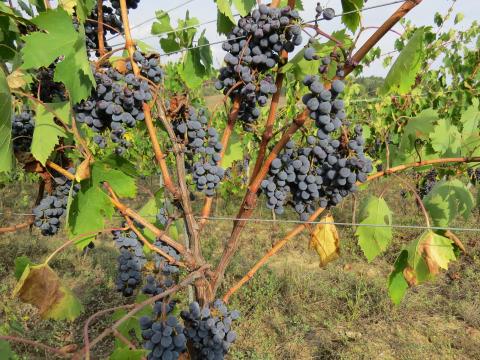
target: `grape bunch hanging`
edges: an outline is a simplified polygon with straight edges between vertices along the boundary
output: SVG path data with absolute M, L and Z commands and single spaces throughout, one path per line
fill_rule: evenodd
M 173 121 L 173 127 L 178 139 L 186 144 L 188 161 L 188 169 L 191 173 L 197 190 L 204 192 L 206 196 L 213 196 L 216 189 L 224 177 L 225 173 L 224 169 L 217 163 L 220 161 L 220 153 L 222 150 L 222 145 L 218 138 L 218 133 L 216 129 L 209 126 L 206 112 L 202 108 L 197 112 L 194 108 L 190 108 L 187 114 L 180 114 Z
M 240 100 L 240 107 L 238 117 L 243 123 L 245 130 L 252 131 L 254 123 L 260 115 L 260 110 L 257 106 L 263 107 L 267 104 L 269 96 L 275 93 L 277 89 L 272 75 L 267 72 L 273 68 L 280 62 L 280 55 L 282 51 L 292 52 L 296 47 L 302 43 L 301 28 L 298 24 L 300 20 L 298 12 L 287 6 L 281 9 L 271 8 L 263 4 L 249 15 L 240 19 L 221 47 L 227 52 L 224 59 L 226 66 L 221 68 L 219 77 L 215 84 L 216 89 L 222 90 L 233 99 L 239 96 Z

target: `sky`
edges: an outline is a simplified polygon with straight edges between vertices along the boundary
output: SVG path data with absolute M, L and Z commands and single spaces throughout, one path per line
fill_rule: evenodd
M 131 11 L 130 19 L 133 37 L 147 43 L 161 53 L 158 38 L 151 37 L 150 30 L 156 10 L 168 11 L 173 25 L 176 25 L 176 19 L 184 17 L 187 10 L 191 16 L 197 17 L 201 23 L 216 19 L 216 6 L 213 0 L 142 0 L 138 9 Z M 434 14 L 438 12 L 444 15 L 452 3 L 452 0 L 423 0 L 420 4 L 407 14 L 406 18 L 410 20 L 417 26 L 432 25 Z M 480 0 L 457 0 L 454 5 L 453 19 L 456 13 L 460 12 L 464 14 L 464 20 L 456 26 L 460 28 L 466 28 L 475 20 L 480 21 Z M 383 7 L 362 12 L 362 24 L 365 26 L 378 27 L 402 4 L 394 4 Z M 315 15 L 315 7 L 318 0 L 302 0 L 305 10 L 300 12 L 302 19 L 311 21 Z M 394 42 L 398 35 L 390 31 L 379 43 L 382 53 L 394 50 Z M 200 30 L 206 29 L 206 35 L 210 42 L 215 42 L 226 38 L 217 34 L 215 22 L 199 27 Z M 383 68 L 380 61 L 376 61 L 364 70 L 364 76 L 374 75 L 385 76 L 388 70 Z M 340 16 L 321 24 L 323 30 L 330 33 L 344 28 L 340 21 Z M 220 67 L 224 54 L 220 44 L 211 46 L 214 59 L 214 67 Z M 341 0 L 319 0 L 322 5 L 334 8 L 337 14 L 342 13 Z M 373 6 L 392 2 L 392 0 L 368 0 L 365 6 Z M 360 38 L 358 45 L 362 44 L 375 29 L 374 28 L 365 32 Z M 397 24 L 393 29 L 402 33 L 402 26 Z M 443 26 L 446 29 L 453 26 L 453 20 Z M 170 55 L 171 59 L 177 59 L 179 55 Z M 148 20 L 150 21 L 140 26 L 134 27 Z M 170 11 L 168 10 L 179 7 Z

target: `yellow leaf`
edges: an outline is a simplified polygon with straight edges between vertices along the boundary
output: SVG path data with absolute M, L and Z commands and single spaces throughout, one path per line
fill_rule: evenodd
M 324 267 L 330 262 L 338 258 L 340 254 L 339 245 L 339 236 L 336 227 L 332 224 L 334 220 L 332 215 L 327 215 L 323 220 L 328 224 L 318 224 L 315 228 L 312 234 L 310 241 L 310 248 L 312 248 L 318 253 L 320 260 L 320 267 Z
M 77 182 L 90 178 L 91 174 L 90 171 L 91 159 L 87 158 L 79 165 L 75 174 L 75 178 Z
M 60 0 L 59 3 L 60 7 L 61 7 L 70 15 L 72 15 L 74 13 L 74 9 L 77 4 L 77 0 Z
M 21 88 L 26 85 L 25 75 L 22 71 L 17 69 L 7 76 L 7 81 L 9 88 L 13 89 L 17 89 Z

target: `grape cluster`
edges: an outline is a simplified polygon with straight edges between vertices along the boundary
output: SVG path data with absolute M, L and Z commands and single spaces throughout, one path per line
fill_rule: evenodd
M 149 275 L 146 280 L 146 284 L 142 290 L 143 293 L 148 295 L 155 296 L 160 294 L 164 292 L 168 288 L 174 285 L 174 280 L 167 278 L 161 281 L 157 281 L 153 276 Z M 157 316 L 170 314 L 174 309 L 175 305 L 175 301 L 165 301 L 165 298 L 158 301 L 156 301 L 153 307 L 154 314 Z
M 339 80 L 333 80 L 331 90 L 324 87 L 318 76 L 306 76 L 303 83 L 310 90 L 302 99 L 308 110 L 310 116 L 315 122 L 317 129 L 316 134 L 307 136 L 307 146 L 298 148 L 292 140 L 288 143 L 276 159 L 272 161 L 268 175 L 261 185 L 261 189 L 267 196 L 267 207 L 274 210 L 277 214 L 282 214 L 289 194 L 291 194 L 294 208 L 302 220 L 307 220 L 309 216 L 317 206 L 324 208 L 337 205 L 347 196 L 358 188 L 356 182 L 365 182 L 372 169 L 371 161 L 366 158 L 363 150 L 364 140 L 362 136 L 362 128 L 359 124 L 354 127 L 353 134 L 349 134 L 346 127 L 341 131 L 342 125 L 348 125 L 344 121 L 346 117 L 343 101 L 338 97 L 344 91 L 344 83 Z
M 104 30 L 103 35 L 105 47 L 105 51 L 111 51 L 112 48 L 107 44 L 106 37 L 107 33 L 123 33 L 123 26 L 121 18 L 118 12 L 116 12 L 110 7 L 103 5 L 103 28 Z M 85 27 L 86 43 L 87 49 L 94 50 L 97 56 L 99 55 L 98 48 L 99 50 L 98 39 L 98 22 L 99 20 L 97 7 L 95 6 L 92 12 L 89 17 L 85 23 Z
M 90 98 L 75 106 L 76 120 L 80 123 L 84 123 L 88 126 L 95 132 L 99 133 L 93 139 L 96 144 L 101 148 L 106 147 L 106 139 L 100 133 L 110 128 L 110 137 L 113 142 L 118 144 L 115 150 L 117 154 L 121 155 L 130 146 L 130 142 L 125 139 L 126 128 L 133 128 L 140 121 L 144 121 L 144 115 L 142 106 L 142 102 L 151 100 L 152 96 L 147 81 L 136 78 L 133 73 L 122 74 L 113 68 L 107 68 L 95 72 L 95 78 L 98 85 Z
M 184 334 L 184 328 L 178 321 L 176 317 L 169 315 L 164 322 L 161 320 L 155 321 L 146 316 L 139 319 L 143 339 L 145 340 L 144 344 L 144 348 L 151 351 L 147 356 L 148 360 L 160 359 L 163 360 L 171 360 L 178 359 L 181 353 L 183 353 L 186 349 L 186 344 L 187 340 Z
M 135 256 L 135 254 L 126 249 L 120 249 L 120 255 L 118 258 L 118 274 L 116 282 L 117 291 L 122 292 L 123 296 L 128 297 L 132 295 L 135 289 L 141 282 L 141 276 L 142 264 L 140 259 Z
M 436 184 L 437 182 L 437 170 L 433 168 L 426 174 L 419 184 L 417 184 L 417 190 L 419 195 L 422 199 L 430 193 L 430 192 Z
M 140 1 L 141 0 L 126 0 L 126 4 L 128 9 L 135 9 L 137 8 Z M 119 0 L 111 0 L 110 2 L 113 8 L 117 10 L 119 13 L 120 9 L 120 4 Z
M 205 111 L 201 108 L 197 113 L 194 108 L 190 108 L 188 114 L 186 121 L 183 117 L 179 117 L 173 121 L 174 130 L 178 138 L 186 143 L 188 153 L 187 154 L 193 164 L 189 166 L 194 181 L 196 185 L 197 190 L 204 192 L 206 196 L 213 196 L 221 180 L 224 178 L 225 172 L 218 164 L 220 160 L 220 153 L 222 149 L 222 145 L 218 138 L 218 133 L 215 128 L 208 126 L 208 122 Z
M 163 208 L 160 208 L 156 216 L 157 221 L 163 226 L 165 227 L 167 225 L 168 221 L 168 214 L 166 209 L 162 207 Z
M 146 259 L 143 250 L 143 245 L 135 232 L 131 230 L 129 231 L 114 230 L 112 233 L 116 246 L 121 250 L 119 251 L 126 250 L 132 252 L 133 256 L 137 259 L 138 263 L 142 266 L 146 263 Z
M 160 83 L 164 75 L 164 71 L 160 65 L 159 59 L 155 57 L 150 57 L 152 58 L 147 59 L 144 54 L 137 50 L 134 52 L 133 57 L 134 61 L 136 62 L 141 72 L 141 75 L 150 80 L 156 84 Z M 132 66 L 131 62 L 127 62 L 126 65 L 127 70 L 132 71 Z
M 35 124 L 35 113 L 31 110 L 24 108 L 20 114 L 15 114 L 12 118 L 12 130 L 13 148 L 15 152 L 19 151 L 24 152 L 29 152 L 30 150 Z
M 172 275 L 178 273 L 179 269 L 178 266 L 170 264 L 166 258 L 157 253 L 154 254 L 154 259 L 156 266 L 163 274 L 168 275 Z M 157 248 L 163 251 L 174 258 L 176 260 L 180 260 L 180 256 L 176 250 L 168 245 L 160 241 L 156 241 L 154 244 Z
M 58 231 L 60 226 L 60 219 L 66 212 L 69 194 L 72 187 L 72 181 L 63 176 L 53 178 L 55 187 L 51 195 L 46 195 L 33 210 L 33 213 L 35 217 L 34 222 L 34 226 L 38 227 L 41 231 L 42 235 L 47 236 L 55 235 Z M 73 191 L 73 197 L 79 189 L 79 184 L 75 184 L 72 191 Z M 75 169 L 71 168 L 67 170 L 73 174 Z
M 185 335 L 193 345 L 200 353 L 201 359 L 223 360 L 230 347 L 237 337 L 235 331 L 231 329 L 232 322 L 240 317 L 239 311 L 229 312 L 224 303 L 220 300 L 215 300 L 212 311 L 207 307 L 201 308 L 197 302 L 191 303 L 188 311 L 182 311 L 181 314 L 185 324 Z
M 243 121 L 244 128 L 249 131 L 253 130 L 252 126 L 260 114 L 258 106 L 266 106 L 269 96 L 277 91 L 272 76 L 266 72 L 278 64 L 282 50 L 292 52 L 296 46 L 302 43 L 301 28 L 298 24 L 300 19 L 298 12 L 287 6 L 281 9 L 268 7 L 262 3 L 258 9 L 253 10 L 251 14 L 240 19 L 221 47 L 227 52 L 224 59 L 227 66 L 221 68 L 218 79 L 215 84 L 217 90 L 224 90 L 224 94 L 228 94 L 232 99 L 239 96 L 241 100 L 238 118 Z

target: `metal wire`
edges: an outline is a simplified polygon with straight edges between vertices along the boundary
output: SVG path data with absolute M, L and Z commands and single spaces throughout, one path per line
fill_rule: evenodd
M 441 230 L 448 231 L 446 230 L 461 232 L 480 232 L 480 228 L 445 227 L 419 225 L 383 224 L 354 223 L 348 222 L 337 222 L 315 221 L 303 221 L 299 220 L 277 219 L 253 218 L 244 219 L 233 217 L 203 217 L 199 216 L 194 218 L 198 220 L 203 219 L 210 221 L 242 221 L 251 222 L 274 223 L 299 224 L 308 224 L 315 225 L 319 224 L 328 225 L 332 225 L 348 227 L 360 227 L 383 228 L 415 229 L 418 230 Z M 30 213 L 9 213 L 7 215 L 30 216 L 35 215 Z M 155 218 L 155 215 L 148 215 L 142 217 L 151 218 Z M 0 212 L 0 216 L 8 213 Z M 123 218 L 123 216 L 114 216 L 114 217 Z
M 405 2 L 407 0 L 396 0 L 387 3 L 370 6 L 355 10 L 344 12 L 340 14 L 334 16 L 337 17 L 354 13 L 358 13 L 369 10 L 383 7 Z M 225 40 L 213 42 L 206 44 L 194 46 L 170 52 L 159 54 L 162 56 L 167 56 L 194 49 L 207 46 L 210 46 L 223 43 Z M 214 19 L 215 20 L 210 20 L 203 23 L 186 27 L 180 29 L 172 30 L 158 35 L 165 35 L 188 29 L 195 28 L 212 23 L 216 22 L 218 20 Z M 138 39 L 139 40 L 145 40 L 157 37 L 157 35 L 153 35 Z M 300 24 L 312 23 L 320 20 L 318 19 L 312 19 L 314 20 L 305 21 Z M 243 39 L 247 37 L 238 37 L 229 40 Z M 233 16 L 237 16 L 240 14 L 236 14 Z M 154 20 L 153 18 L 148 20 Z

